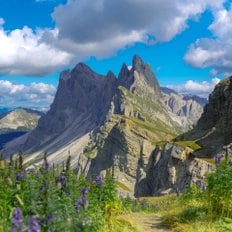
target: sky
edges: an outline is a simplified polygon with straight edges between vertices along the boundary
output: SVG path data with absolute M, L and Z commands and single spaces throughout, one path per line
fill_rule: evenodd
M 41 110 L 46 110 L 52 102 L 55 94 L 59 79 L 59 73 L 65 69 L 71 69 L 79 62 L 84 62 L 98 73 L 105 74 L 111 69 L 117 77 L 123 62 L 130 66 L 134 54 L 141 56 L 144 61 L 150 65 L 155 73 L 160 85 L 172 88 L 179 92 L 195 94 L 206 98 L 220 80 L 232 74 L 232 13 L 231 0 L 111 0 L 6 0 L 0 0 L 0 107 L 24 107 L 37 108 Z

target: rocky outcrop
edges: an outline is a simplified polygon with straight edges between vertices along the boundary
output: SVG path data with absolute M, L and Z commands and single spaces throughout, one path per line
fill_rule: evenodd
M 195 158 L 192 153 L 194 151 L 187 147 L 185 148 L 179 146 L 175 144 L 171 144 L 167 143 L 162 147 L 157 147 L 150 158 L 146 177 L 139 182 L 138 186 L 143 185 L 137 189 L 141 190 L 138 195 L 160 195 L 174 192 L 178 189 L 182 191 L 188 186 L 193 183 L 197 183 L 199 187 L 203 186 L 205 182 L 206 175 L 214 169 L 214 165 L 211 164 L 201 159 Z M 144 186 L 148 186 L 145 189 Z
M 195 154 L 198 156 L 204 156 L 211 157 L 215 156 L 215 154 L 223 152 L 223 146 L 232 144 L 232 122 L 231 118 L 232 114 L 232 77 L 230 77 L 217 84 L 214 90 L 209 97 L 209 103 L 205 106 L 204 111 L 195 128 L 191 131 L 183 135 L 181 139 L 190 140 L 195 140 L 203 147 L 200 151 Z

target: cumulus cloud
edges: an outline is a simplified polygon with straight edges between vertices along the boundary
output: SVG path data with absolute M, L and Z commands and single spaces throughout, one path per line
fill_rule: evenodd
M 66 4 L 57 6 L 52 15 L 56 25 L 58 34 L 55 35 L 48 30 L 44 34 L 42 39 L 45 43 L 52 44 L 58 48 L 72 54 L 75 53 L 75 62 L 82 60 L 91 56 L 95 56 L 99 58 L 103 58 L 111 55 L 120 49 L 123 49 L 137 42 L 147 43 L 148 44 L 156 42 L 164 42 L 170 40 L 187 28 L 187 23 L 189 19 L 195 19 L 207 9 L 217 9 L 221 7 L 223 0 L 214 1 L 208 0 L 201 1 L 195 0 L 156 0 L 146 0 L 142 1 L 138 0 L 124 0 L 110 1 L 98 0 L 94 1 L 88 0 L 68 0 Z
M 25 84 L 16 84 L 12 82 L 5 80 L 0 80 L 0 107 L 27 107 L 43 109 L 48 109 L 49 106 L 52 102 L 53 101 L 56 90 L 55 86 L 49 84 L 41 83 L 31 83 L 27 85 Z
M 0 74 L 17 75 L 40 76 L 48 74 L 55 71 L 58 68 L 69 63 L 72 56 L 68 53 L 52 46 L 52 45 L 41 41 L 44 31 L 42 30 L 38 30 L 34 32 L 29 28 L 25 26 L 21 29 L 17 29 L 9 32 L 5 31 L 3 27 L 1 27 L 1 19 L 0 21 Z M 55 38 L 56 30 L 50 30 Z
M 216 84 L 220 83 L 220 79 L 215 77 L 209 82 L 205 81 L 201 82 L 197 82 L 192 80 L 188 80 L 186 83 L 179 85 L 168 85 L 167 87 L 172 89 L 176 91 L 177 92 L 185 94 L 192 94 L 207 98 L 208 98 L 208 96 L 213 90 Z
M 100 58 L 110 56 L 120 49 L 126 48 L 137 42 L 148 43 L 162 42 L 169 41 L 188 27 L 188 20 L 192 19 L 196 20 L 205 10 L 209 9 L 216 11 L 222 8 L 223 0 L 211 1 L 213 0 L 155 0 L 119 0 L 115 1 L 97 0 L 67 0 L 67 2 L 56 7 L 52 15 L 54 21 L 56 26 L 52 29 L 42 29 L 34 31 L 26 26 L 22 29 L 18 29 L 8 32 L 4 30 L 3 26 L 4 20 L 0 20 L 0 74 L 19 75 L 44 75 L 52 72 L 56 69 L 70 64 L 71 61 L 75 63 L 93 56 Z
M 222 9 L 218 11 L 214 11 L 214 21 L 209 27 L 215 38 L 211 39 L 204 38 L 198 39 L 195 43 L 191 45 L 188 51 L 185 56 L 185 61 L 192 66 L 200 68 L 211 67 L 213 68 L 212 72 L 214 75 L 217 74 L 232 75 L 232 56 L 231 52 L 232 44 L 232 26 L 231 28 L 232 22 L 232 8 L 227 9 Z
M 120 35 L 127 35 L 134 31 L 141 34 L 151 34 L 159 41 L 167 41 L 173 38 L 187 27 L 187 20 L 195 17 L 204 12 L 207 8 L 220 7 L 223 1 L 221 0 L 216 1 L 206 0 L 202 1 L 194 0 L 155 0 L 146 0 L 142 1 L 138 0 L 124 0 L 110 1 L 98 0 L 94 1 L 88 0 L 69 0 L 66 5 L 61 5 L 56 8 L 53 14 L 53 18 L 55 21 L 60 32 L 59 36 L 62 38 L 68 38 L 78 43 L 88 43 L 103 40 L 109 40 L 119 36 Z

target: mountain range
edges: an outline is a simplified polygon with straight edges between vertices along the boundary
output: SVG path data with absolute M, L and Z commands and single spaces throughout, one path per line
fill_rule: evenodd
M 23 151 L 27 163 L 35 165 L 42 162 L 44 152 L 47 152 L 49 162 L 59 164 L 65 161 L 70 154 L 72 161 L 72 166 L 78 174 L 82 173 L 89 177 L 97 175 L 105 175 L 107 170 L 112 169 L 122 194 L 128 194 L 137 196 L 161 194 L 166 191 L 173 191 L 177 187 L 184 188 L 189 182 L 201 179 L 205 172 L 213 167 L 203 160 L 187 155 L 195 150 L 185 142 L 173 140 L 179 135 L 191 129 L 200 117 L 206 101 L 197 97 L 188 95 L 182 95 L 166 88 L 161 88 L 149 65 L 145 63 L 139 56 L 134 56 L 131 70 L 124 63 L 117 78 L 110 70 L 105 77 L 96 73 L 83 63 L 77 64 L 73 70 L 62 71 L 60 78 L 57 93 L 49 111 L 39 120 L 38 125 L 35 129 L 6 145 L 2 151 L 6 157 L 19 151 Z M 203 167 L 204 172 L 196 174 L 197 170 Z M 162 141 L 170 141 L 165 143 Z

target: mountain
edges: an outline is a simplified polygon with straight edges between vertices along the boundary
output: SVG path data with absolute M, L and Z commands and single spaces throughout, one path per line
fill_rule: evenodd
M 110 70 L 107 75 L 103 76 L 96 73 L 83 63 L 79 63 L 72 71 L 68 70 L 61 73 L 57 93 L 49 111 L 40 119 L 37 127 L 32 131 L 9 143 L 4 147 L 3 152 L 5 156 L 23 151 L 25 155 L 25 159 L 28 164 L 37 164 L 42 162 L 44 152 L 48 153 L 48 161 L 55 164 L 59 164 L 65 161 L 70 154 L 72 158 L 72 166 L 78 174 L 83 173 L 90 178 L 99 174 L 104 175 L 108 169 L 112 170 L 122 192 L 136 196 L 148 194 L 152 192 L 146 183 L 151 165 L 151 158 L 159 141 L 169 141 L 185 130 L 190 120 L 183 126 L 183 118 L 188 117 L 190 113 L 185 116 L 176 112 L 164 102 L 169 98 L 162 93 L 158 82 L 149 65 L 145 63 L 140 57 L 134 56 L 131 70 L 124 63 L 117 79 Z M 186 103 L 190 100 L 184 100 L 180 96 L 180 100 Z M 194 100 L 190 101 L 193 105 Z
M 195 125 L 203 112 L 203 108 L 207 102 L 207 99 L 201 98 L 195 95 L 185 94 L 180 94 L 173 90 L 166 87 L 161 87 L 161 90 L 164 96 L 163 97 L 163 101 L 167 108 L 170 112 L 174 113 L 173 119 L 174 117 L 175 119 L 175 115 L 178 116 L 179 120 L 181 120 L 182 125 L 186 128 L 186 130 L 190 129 L 193 125 Z
M 43 115 L 41 112 L 32 110 L 30 109 L 19 108 L 14 110 L 13 110 L 0 115 L 0 133 L 2 133 L 10 131 L 28 131 L 34 129 L 37 125 L 39 118 Z
M 14 139 L 23 135 L 37 126 L 39 118 L 43 115 L 41 112 L 32 110 L 31 109 L 17 108 L 17 109 L 5 112 L 4 113 L 0 115 L 0 149 L 2 149 L 2 146 L 8 142 Z
M 180 139 L 185 140 L 195 140 L 199 145 L 203 148 L 197 152 L 196 151 L 196 156 L 213 157 L 217 154 L 223 152 L 223 147 L 231 144 L 232 140 L 232 122 L 231 118 L 232 112 L 232 76 L 219 82 L 216 86 L 214 90 L 209 97 L 209 103 L 205 106 L 204 111 L 195 128 L 183 135 L 182 135 Z

